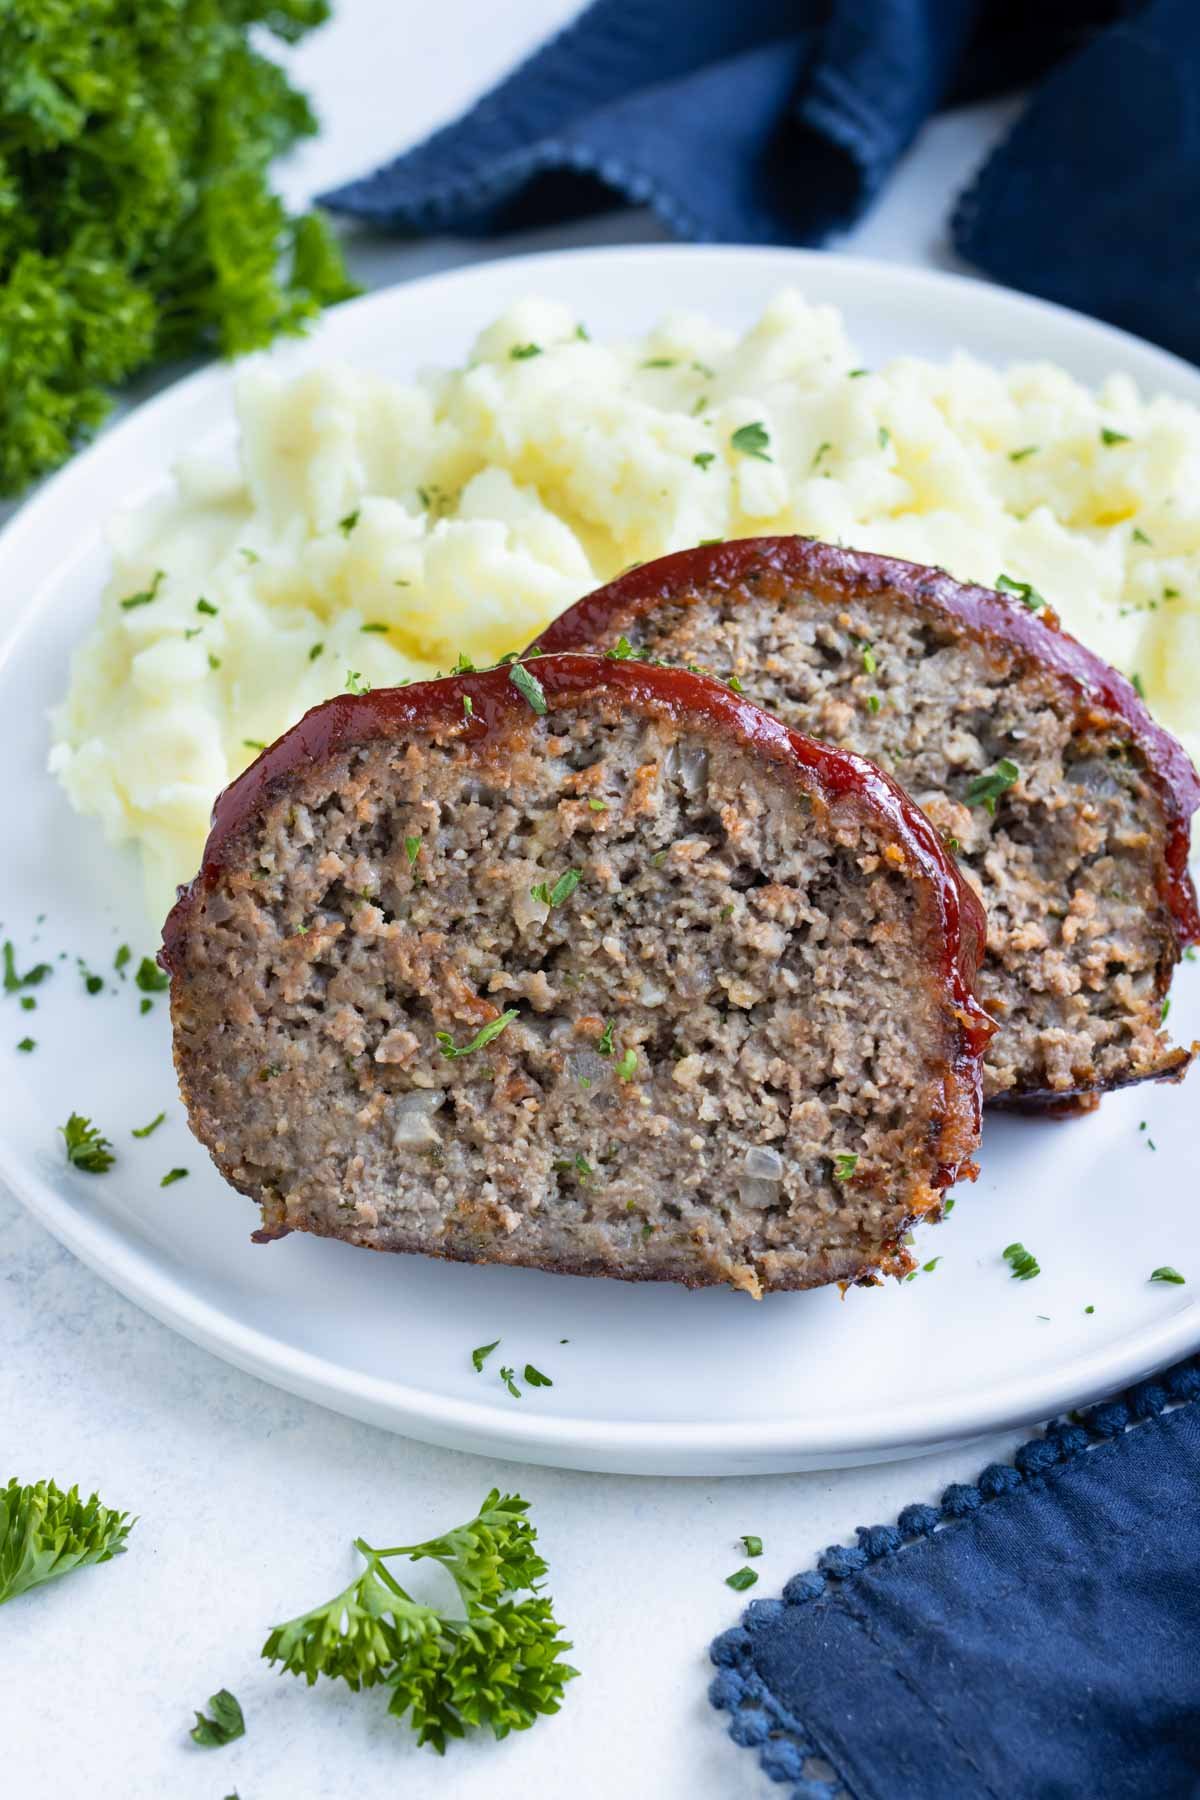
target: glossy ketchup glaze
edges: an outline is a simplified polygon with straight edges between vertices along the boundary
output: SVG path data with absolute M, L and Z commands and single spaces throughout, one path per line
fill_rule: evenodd
M 925 816 L 890 777 L 861 756 L 826 746 L 789 729 L 718 681 L 682 671 L 595 656 L 557 655 L 523 659 L 553 711 L 608 698 L 629 710 L 665 717 L 683 727 L 696 723 L 736 741 L 819 800 L 855 797 L 889 828 L 909 867 L 931 890 L 941 930 L 941 963 L 935 972 L 958 1022 L 955 1080 L 974 1097 L 975 1129 L 980 1117 L 979 1064 L 995 1026 L 974 998 L 973 985 L 987 938 L 983 909 Z M 160 964 L 173 973 L 181 966 L 183 942 L 194 905 L 219 878 L 243 828 L 272 803 L 292 776 L 369 743 L 418 736 L 451 738 L 483 748 L 492 740 L 500 750 L 537 717 L 505 666 L 414 685 L 334 698 L 315 708 L 257 758 L 218 798 L 199 875 L 180 895 L 164 926 Z M 955 1165 L 942 1169 L 942 1185 L 954 1178 Z
M 604 649 L 639 619 L 661 605 L 685 600 L 689 594 L 737 592 L 752 600 L 755 583 L 772 576 L 836 605 L 886 595 L 916 608 L 938 609 L 976 636 L 992 638 L 1056 672 L 1072 686 L 1081 722 L 1093 708 L 1115 717 L 1140 751 L 1162 798 L 1167 832 L 1161 888 L 1181 946 L 1200 941 L 1200 910 L 1188 866 L 1190 818 L 1200 804 L 1200 778 L 1182 746 L 1153 719 L 1131 683 L 1065 631 L 1049 606 L 1034 612 L 1019 601 L 983 587 L 959 583 L 943 571 L 797 537 L 734 540 L 679 552 L 640 566 L 577 602 L 549 626 L 533 646 L 544 654 Z

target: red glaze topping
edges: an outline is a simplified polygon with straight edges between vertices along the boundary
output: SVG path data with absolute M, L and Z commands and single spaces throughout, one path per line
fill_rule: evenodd
M 1079 709 L 1100 708 L 1117 718 L 1140 750 L 1162 797 L 1168 833 L 1161 891 L 1175 921 L 1180 946 L 1200 940 L 1200 911 L 1188 864 L 1190 817 L 1200 804 L 1200 778 L 1182 746 L 1153 719 L 1130 682 L 1063 629 L 1051 608 L 1034 613 L 1017 600 L 985 588 L 959 583 L 943 571 L 793 536 L 737 540 L 675 553 L 639 567 L 577 602 L 549 626 L 533 646 L 544 654 L 606 648 L 635 620 L 696 590 L 730 591 L 745 587 L 749 578 L 771 572 L 827 600 L 841 603 L 886 594 L 945 613 L 973 633 L 998 639 L 1058 673 L 1074 688 Z
M 827 799 L 855 795 L 890 825 L 905 856 L 932 888 L 942 928 L 943 952 L 939 974 L 960 1022 L 957 1075 L 975 1090 L 975 1126 L 979 1127 L 979 1062 L 995 1027 L 971 992 L 986 942 L 986 921 L 980 903 L 945 850 L 935 829 L 892 778 L 859 755 L 826 746 L 789 729 L 718 681 L 677 670 L 595 656 L 559 654 L 526 661 L 551 706 L 606 692 L 636 711 L 656 713 L 685 725 L 700 719 L 786 771 L 808 773 L 798 785 Z M 221 875 L 228 849 L 243 826 L 270 803 L 293 772 L 320 764 L 346 750 L 379 740 L 445 734 L 481 745 L 491 734 L 510 735 L 515 722 L 531 717 L 529 704 L 512 681 L 509 666 L 459 675 L 425 683 L 336 697 L 313 709 L 262 754 L 218 797 L 199 875 L 180 895 L 165 924 L 159 962 L 173 972 L 193 903 Z M 464 696 L 472 701 L 471 715 L 464 717 Z M 956 1172 L 947 1167 L 942 1173 L 947 1184 Z

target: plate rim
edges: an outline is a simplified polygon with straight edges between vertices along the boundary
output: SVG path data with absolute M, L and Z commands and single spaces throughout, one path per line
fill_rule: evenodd
M 1035 1381 L 1027 1374 L 991 1385 L 984 1405 L 964 1395 L 929 1404 L 918 1386 L 903 1406 L 854 1412 L 851 1424 L 791 1417 L 736 1422 L 597 1419 L 567 1414 L 504 1413 L 489 1405 L 378 1377 L 293 1345 L 198 1294 L 110 1217 L 88 1213 L 8 1149 L 3 1176 L 20 1203 L 63 1245 L 118 1291 L 195 1344 L 278 1387 L 360 1419 L 428 1441 L 508 1458 L 615 1472 L 686 1475 L 779 1471 L 892 1458 L 1045 1418 L 1120 1387 L 1200 1346 L 1200 1319 L 1194 1302 L 1081 1355 L 1056 1363 Z M 527 271 L 531 289 L 566 263 L 752 263 L 804 288 L 805 271 L 886 283 L 893 287 L 1036 322 L 1048 319 L 1111 357 L 1115 373 L 1129 352 L 1161 369 L 1165 390 L 1193 387 L 1200 404 L 1200 371 L 1167 350 L 1066 307 L 960 273 L 785 246 L 644 244 L 583 247 L 477 261 L 372 291 L 335 309 L 337 319 L 385 309 L 409 289 L 435 302 L 444 291 Z M 104 464 L 113 463 L 193 405 L 206 405 L 229 391 L 237 365 L 217 363 L 183 375 L 117 421 L 32 493 L 0 531 L 0 566 Z M 0 645 L 1 668 L 37 621 L 46 585 L 61 574 L 68 551 L 6 621 Z M 271 353 L 276 359 L 321 348 L 321 322 L 305 340 L 286 341 Z M 4 1125 L 14 1100 L 11 1084 L 0 1107 Z

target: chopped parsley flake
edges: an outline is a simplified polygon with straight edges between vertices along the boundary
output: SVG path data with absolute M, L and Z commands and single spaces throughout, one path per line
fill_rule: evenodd
M 605 653 L 606 657 L 611 660 L 626 660 L 634 656 L 634 649 L 627 637 L 622 633 L 618 638 L 614 646 Z
M 237 1699 L 229 1690 L 223 1689 L 209 1698 L 210 1717 L 197 1710 L 195 1714 L 197 1722 L 189 1734 L 196 1744 L 207 1747 L 221 1747 L 245 1735 L 244 1715 Z
M 871 372 L 869 368 L 865 367 L 859 367 L 848 371 L 848 379 L 854 379 L 861 378 L 867 375 Z
M 726 1585 L 737 1591 L 744 1591 L 756 1584 L 759 1578 L 757 1573 L 747 1566 L 743 1567 L 725 1578 Z
M 1186 1285 L 1186 1278 L 1172 1266 L 1164 1265 L 1154 1270 L 1149 1277 L 1149 1281 L 1177 1285 Z
M 633 1078 L 637 1067 L 637 1054 L 636 1049 L 629 1047 L 615 1065 L 615 1071 L 619 1079 L 627 1081 Z
M 810 466 L 810 470 L 815 470 L 820 464 L 826 454 L 830 452 L 833 446 L 829 441 L 823 441 L 818 447 L 812 459 Z
M 742 1543 L 746 1556 L 753 1558 L 760 1557 L 763 1553 L 763 1544 L 760 1537 L 750 1534 L 743 1534 L 739 1541 Z
M 1028 609 L 1035 612 L 1045 606 L 1045 600 L 1030 583 L 1018 581 L 1001 572 L 996 579 L 995 586 L 998 591 L 1019 598 Z
M 577 888 L 581 879 L 582 871 L 577 868 L 570 868 L 551 887 L 545 882 L 533 886 L 530 891 L 532 898 L 552 908 L 563 904 Z
M 694 464 L 703 470 L 707 469 L 715 459 L 715 453 L 711 452 L 701 452 L 695 454 L 692 459 Z
M 761 422 L 752 422 L 740 427 L 732 433 L 730 440 L 731 447 L 738 453 L 757 459 L 770 462 L 774 459 L 767 453 L 770 440 L 769 435 Z
M 1089 1304 L 1083 1309 L 1085 1314 L 1088 1315 L 1094 1314 L 1095 1310 L 1094 1304 Z
M 928 1273 L 934 1271 L 943 1258 L 939 1255 L 926 1262 L 922 1267 L 923 1271 Z
M 386 634 L 390 628 L 386 622 L 378 621 L 365 622 L 360 628 L 360 631 L 365 634 Z
M 221 660 L 210 651 L 207 659 L 210 670 L 215 672 L 221 668 Z
M 613 1034 L 616 1021 L 610 1020 L 605 1026 L 597 1045 L 597 1052 L 603 1056 L 612 1056 L 614 1049 Z
M 1106 446 L 1110 446 L 1131 441 L 1130 437 L 1126 434 L 1111 429 L 1107 427 L 1102 427 L 1100 433 L 1102 443 Z
M 129 610 L 149 604 L 155 600 L 165 576 L 165 571 L 160 569 L 155 572 L 148 589 L 122 599 L 119 604 L 123 610 Z
M 17 1042 L 16 1050 L 26 1053 L 32 1052 L 36 1046 L 36 1041 L 28 1036 Z
M 347 538 L 352 532 L 360 519 L 360 510 L 356 509 L 343 517 L 338 523 L 338 530 Z
M 888 427 L 880 426 L 878 433 L 878 441 L 880 449 L 886 449 L 891 441 L 891 435 Z
M 454 674 L 470 673 L 475 671 L 475 665 L 470 657 L 464 652 L 460 651 L 450 672 Z
M 166 971 L 160 969 L 150 957 L 142 957 L 135 978 L 135 984 L 144 993 L 160 992 L 168 988 L 170 978 Z
M 533 342 L 522 345 L 513 346 L 509 351 L 510 359 L 521 361 L 537 357 L 543 353 L 541 346 Z
M 859 1158 L 857 1153 L 840 1153 L 835 1156 L 834 1178 L 840 1182 L 846 1182 L 854 1175 Z
M 160 1182 L 160 1188 L 165 1188 L 188 1176 L 187 1168 L 177 1167 L 170 1170 L 164 1175 Z
M 122 974 L 125 968 L 131 959 L 131 949 L 126 943 L 118 947 L 114 957 L 113 967 L 115 972 Z
M 488 1344 L 477 1347 L 471 1353 L 471 1361 L 476 1372 L 482 1372 L 485 1362 L 490 1355 L 498 1346 L 501 1340 L 497 1339 Z
M 553 1380 L 535 1368 L 531 1363 L 526 1363 L 524 1371 L 524 1378 L 527 1384 L 532 1387 L 550 1387 L 554 1385 Z
M 589 810 L 596 812 L 602 812 L 608 810 L 607 803 L 602 799 L 595 797 L 590 797 L 588 801 Z
M 86 992 L 93 997 L 103 990 L 104 978 L 100 975 L 90 971 L 80 958 L 78 964 L 80 973 Z
M 878 714 L 881 708 L 881 700 L 879 694 L 873 693 L 867 696 L 867 702 L 868 710 L 873 714 Z
M 1006 1247 L 1002 1253 L 1003 1257 L 1009 1264 L 1012 1278 L 1024 1281 L 1034 1278 L 1041 1273 L 1039 1264 L 1034 1256 L 1019 1242 L 1014 1242 Z
M 877 662 L 872 647 L 868 644 L 864 644 L 861 649 L 861 658 L 864 671 L 869 674 L 877 673 Z
M 672 358 L 659 357 L 645 360 L 640 367 L 647 369 L 668 369 L 676 366 L 676 359 Z
M 421 836 L 406 836 L 404 840 L 404 848 L 410 869 L 416 865 L 421 847 Z
M 320 657 L 324 650 L 324 642 L 317 642 L 312 645 L 307 656 L 309 661 L 314 661 Z
M 52 971 L 51 965 L 44 963 L 35 964 L 24 974 L 19 974 L 16 968 L 14 947 L 11 941 L 5 941 L 3 948 L 3 986 L 6 993 L 16 992 L 23 988 L 39 985 Z
M 973 778 L 968 788 L 966 798 L 969 805 L 983 804 L 990 815 L 995 815 L 997 797 L 1001 797 L 1020 777 L 1020 770 L 1017 764 L 1008 758 L 1000 758 L 993 769 Z
M 498 1037 L 518 1015 L 517 1009 L 509 1009 L 483 1026 L 473 1039 L 461 1047 L 455 1045 L 451 1032 L 440 1031 L 435 1034 L 441 1053 L 448 1059 L 463 1057 L 481 1049 Z
M 589 332 L 585 324 L 581 322 L 576 325 L 575 334 L 576 338 L 582 341 L 587 342 L 591 341 Z
M 22 1010 L 29 1011 L 36 1010 L 37 1006 L 37 1000 L 31 995 L 25 995 L 21 997 L 19 1004 Z
M 509 679 L 537 716 L 541 716 L 547 713 L 548 705 L 542 685 L 536 676 L 522 664 L 518 662 L 510 666 Z
M 1130 678 L 1131 684 L 1139 697 L 1144 700 L 1146 696 L 1143 681 L 1140 673 L 1135 671 Z
M 728 679 L 727 685 L 731 691 L 739 695 L 745 692 L 744 687 L 739 678 L 735 674 Z
M 246 738 L 242 740 L 244 746 L 259 751 L 266 749 L 266 742 L 262 740 L 254 740 Z
M 1163 1000 L 1160 1015 L 1160 1024 L 1165 1024 L 1169 1014 L 1171 1003 L 1170 998 L 1168 997 Z
M 115 1161 L 110 1141 L 85 1117 L 72 1112 L 65 1126 L 59 1129 L 65 1140 L 66 1158 L 71 1165 L 85 1172 L 98 1173 L 107 1171 Z
M 1016 463 L 1021 461 L 1036 453 L 1039 448 L 1035 443 L 1007 453 L 1010 461 Z
M 518 1398 L 522 1397 L 520 1389 L 515 1385 L 514 1376 L 515 1372 L 512 1367 L 500 1367 L 500 1378 L 512 1397 Z
M 143 998 L 140 1003 L 140 1013 L 144 1015 L 150 1012 L 153 1007 L 153 1002 L 148 998 Z
M 161 1112 L 144 1127 L 132 1129 L 131 1134 L 135 1139 L 144 1139 L 150 1136 L 165 1120 L 165 1112 Z
M 472 717 L 474 710 L 472 696 L 464 694 L 462 697 L 462 703 L 464 718 L 468 719 Z
M 1152 541 L 1148 535 L 1138 527 L 1134 527 L 1132 534 L 1132 540 L 1143 545 L 1150 546 Z
M 361 696 L 371 693 L 371 684 L 364 679 L 359 671 L 348 670 L 346 675 L 345 690 L 356 696 Z
M 196 603 L 196 611 L 202 614 L 213 616 L 218 616 L 219 609 L 205 598 L 201 596 Z

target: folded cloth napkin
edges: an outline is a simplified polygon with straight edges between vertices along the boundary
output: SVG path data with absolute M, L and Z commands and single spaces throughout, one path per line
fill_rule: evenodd
M 619 201 L 646 204 L 680 237 L 719 241 L 818 244 L 853 222 L 871 202 L 924 121 L 939 108 L 1025 85 L 1034 89 L 1028 108 L 956 208 L 951 233 L 961 255 L 1009 284 L 1091 311 L 1200 359 L 1200 0 L 599 0 L 453 124 L 374 173 L 322 196 L 324 205 L 398 231 L 482 234 L 552 222 Z
M 939 1506 L 910 1505 L 895 1525 L 858 1528 L 858 1546 L 831 1548 L 776 1599 L 751 1602 L 740 1625 L 714 1642 L 711 1701 L 732 1714 L 731 1734 L 740 1745 L 757 1748 L 765 1772 L 808 1800 L 1003 1800 L 1022 1795 L 1048 1800 L 1194 1800 L 1200 1785 L 1200 1356 L 1089 1411 L 1052 1424 L 1008 1464 L 987 1467 L 976 1484 L 948 1487 Z

